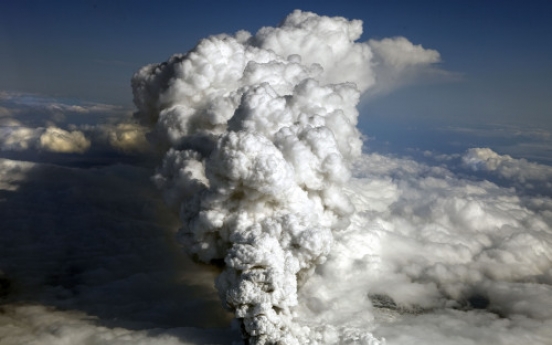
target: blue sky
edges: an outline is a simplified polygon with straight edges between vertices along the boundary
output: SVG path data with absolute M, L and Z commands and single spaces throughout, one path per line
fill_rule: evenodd
M 0 3 L 0 89 L 8 91 L 33 92 L 55 97 L 68 97 L 86 101 L 101 102 L 131 107 L 130 77 L 140 66 L 166 60 L 171 54 L 187 52 L 200 38 L 223 32 L 232 33 L 242 29 L 254 32 L 264 25 L 275 25 L 294 9 L 298 8 L 326 15 L 360 19 L 364 22 L 364 39 L 404 36 L 414 43 L 441 52 L 441 68 L 462 76 L 455 81 L 411 85 L 362 105 L 361 126 L 369 126 L 366 121 L 380 120 L 401 122 L 418 121 L 453 123 L 527 125 L 548 128 L 552 127 L 552 47 L 549 43 L 552 37 L 552 3 L 548 1 L 387 1 L 344 1 L 336 2 L 298 1 L 257 2 L 249 1 L 71 1 L 12 1 Z

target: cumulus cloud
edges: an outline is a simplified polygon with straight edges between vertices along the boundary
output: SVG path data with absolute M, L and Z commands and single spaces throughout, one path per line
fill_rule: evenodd
M 131 113 L 120 107 L 103 104 L 90 103 L 74 104 L 68 101 L 64 103 L 56 99 L 38 95 L 16 93 L 0 92 L 0 103 L 6 106 L 0 108 L 0 151 L 30 151 L 64 153 L 83 153 L 89 150 L 107 152 L 112 151 L 122 154 L 142 154 L 150 152 L 151 148 L 146 136 L 147 128 L 138 124 L 131 118 Z
M 53 152 L 70 153 L 84 153 L 90 146 L 90 141 L 86 139 L 83 133 L 79 131 L 67 131 L 56 127 L 40 128 L 32 128 L 8 126 L 4 127 L 0 127 L 0 151 L 44 150 Z
M 148 129 L 136 123 L 123 121 L 118 123 L 110 124 L 84 125 L 76 127 L 85 134 L 96 148 L 109 149 L 125 153 L 145 153 L 149 152 L 151 148 L 146 136 Z
M 73 152 L 82 153 L 90 147 L 90 141 L 86 139 L 83 133 L 79 131 L 73 131 L 69 132 L 58 128 L 48 127 L 41 135 L 39 139 L 39 147 L 48 151 L 69 153 Z

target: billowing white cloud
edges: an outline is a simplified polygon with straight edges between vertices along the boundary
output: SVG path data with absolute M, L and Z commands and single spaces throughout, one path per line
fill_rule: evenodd
M 360 155 L 362 142 L 356 126 L 358 113 L 356 107 L 362 93 L 376 87 L 380 72 L 392 74 L 395 79 L 439 61 L 438 53 L 412 44 L 404 38 L 364 43 L 355 42 L 362 33 L 362 21 L 320 16 L 310 12 L 294 11 L 277 27 L 264 27 L 254 35 L 242 31 L 233 36 L 222 35 L 206 38 L 187 54 L 173 56 L 165 63 L 146 66 L 136 73 L 132 81 L 137 116 L 154 128 L 154 138 L 169 150 L 153 180 L 163 191 L 168 202 L 180 211 L 182 224 L 179 237 L 191 255 L 206 263 L 224 261 L 224 270 L 216 282 L 223 303 L 242 324 L 244 334 L 253 344 L 328 344 L 360 337 L 365 344 L 380 343 L 367 330 L 352 334 L 335 324 L 313 323 L 296 318 L 298 287 L 307 281 L 317 266 L 327 259 L 335 233 L 348 227 L 354 209 L 342 189 L 350 176 L 350 164 Z

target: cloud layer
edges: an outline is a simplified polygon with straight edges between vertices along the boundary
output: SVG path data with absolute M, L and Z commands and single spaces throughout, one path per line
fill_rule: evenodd
M 522 339 L 531 339 L 532 343 L 546 344 L 549 338 L 552 271 L 552 225 L 549 211 L 533 207 L 533 203 L 517 195 L 514 190 L 502 188 L 487 181 L 474 181 L 461 179 L 443 167 L 430 167 L 411 160 L 370 154 L 357 161 L 353 179 L 347 188 L 357 210 L 348 229 L 337 233 L 328 261 L 317 269 L 318 273 L 303 287 L 301 294 L 303 318 L 320 322 L 339 323 L 373 331 L 374 335 L 385 337 L 390 344 L 423 343 L 464 344 L 469 343 L 513 344 Z
M 549 196 L 552 191 L 552 167 L 546 165 L 530 162 L 525 159 L 515 159 L 508 155 L 501 155 L 488 148 L 471 148 L 462 157 L 462 162 L 464 166 L 474 171 L 482 171 L 498 175 L 501 179 L 505 179 L 520 186 L 522 190 L 530 190 L 536 193 L 542 193 Z

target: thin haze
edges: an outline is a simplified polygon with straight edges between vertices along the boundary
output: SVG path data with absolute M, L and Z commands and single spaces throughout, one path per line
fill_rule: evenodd
M 32 27 L 45 25 L 41 34 L 56 33 L 60 48 L 70 41 L 75 49 L 50 52 L 37 61 L 18 51 L 12 16 L 2 33 L 14 48 L 7 56 L 19 66 L 36 61 L 35 67 L 7 73 L 5 90 L 0 92 L 0 304 L 0 344 L 203 344 L 207 343 L 292 344 L 550 344 L 552 324 L 552 198 L 551 131 L 542 124 L 543 92 L 531 98 L 520 91 L 518 107 L 531 114 L 522 126 L 494 113 L 515 100 L 507 92 L 477 103 L 482 91 L 469 86 L 479 65 L 450 52 L 465 45 L 471 30 L 486 29 L 489 36 L 500 28 L 515 38 L 506 22 L 519 24 L 522 31 L 545 35 L 549 27 L 542 22 L 547 6 L 521 8 L 519 13 L 533 13 L 534 24 L 528 25 L 510 3 L 500 10 L 456 4 L 426 9 L 396 3 L 397 10 L 374 4 L 371 23 L 355 5 L 343 5 L 340 13 L 326 5 L 318 12 L 282 10 L 252 17 L 253 7 L 225 11 L 228 27 L 212 32 L 226 21 L 214 20 L 224 8 L 214 6 L 210 14 L 190 19 L 196 27 L 181 34 L 196 36 L 188 45 L 172 41 L 173 30 L 141 21 L 137 37 L 119 19 L 132 22 L 144 14 L 145 2 L 132 7 L 96 2 L 66 7 L 79 15 L 52 23 L 57 9 L 24 2 L 9 6 L 11 13 L 32 14 L 22 35 L 34 36 Z M 452 103 L 447 114 L 447 91 L 459 102 L 468 98 L 479 122 L 450 120 L 460 103 Z M 86 50 L 87 45 L 102 42 L 107 55 L 119 50 L 118 59 L 96 59 L 109 68 L 88 68 L 101 49 Z M 128 108 L 111 86 L 129 83 L 131 73 L 134 108 Z M 89 7 L 100 13 L 106 26 L 92 31 L 89 42 L 76 39 L 93 22 Z M 149 9 L 151 19 L 179 17 L 172 4 Z M 427 29 L 434 23 L 465 32 L 464 39 L 445 37 L 445 31 Z M 527 55 L 517 52 L 487 65 L 500 69 Z M 536 69 L 549 52 L 541 48 L 524 67 Z M 481 49 L 479 64 L 485 64 L 485 49 L 507 46 L 501 39 Z M 522 52 L 532 51 L 533 37 L 519 43 Z M 87 24 L 72 32 L 62 28 L 71 21 Z M 187 13 L 207 13 L 198 2 Z M 455 14 L 458 22 L 447 21 L 439 12 Z M 118 35 L 126 36 L 128 45 L 115 44 Z M 66 83 L 45 83 L 55 75 Z M 474 44 L 486 38 L 471 35 Z M 533 88 L 545 81 L 535 77 Z M 512 75 L 508 83 L 521 82 Z M 479 22 L 484 14 L 493 19 Z

